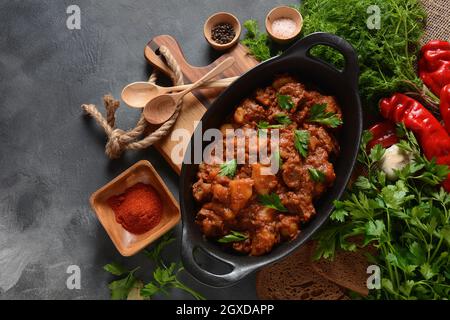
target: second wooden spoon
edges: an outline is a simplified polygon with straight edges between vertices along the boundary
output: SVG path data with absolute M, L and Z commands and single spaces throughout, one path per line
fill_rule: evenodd
M 161 124 L 168 120 L 174 113 L 179 102 L 186 94 L 202 85 L 206 82 L 215 77 L 233 65 L 235 61 L 233 57 L 229 57 L 222 62 L 205 75 L 182 92 L 170 94 L 164 94 L 156 97 L 147 103 L 144 109 L 143 114 L 147 121 L 152 124 Z
M 144 108 L 147 103 L 154 98 L 162 94 L 178 92 L 186 89 L 190 88 L 191 84 L 169 87 L 165 87 L 159 86 L 153 83 L 147 82 L 135 82 L 126 86 L 122 91 L 121 97 L 124 102 L 129 106 L 133 108 Z M 205 82 L 201 87 L 208 88 L 224 88 L 230 85 L 234 81 L 239 77 L 233 77 L 229 78 L 226 78 L 214 81 Z

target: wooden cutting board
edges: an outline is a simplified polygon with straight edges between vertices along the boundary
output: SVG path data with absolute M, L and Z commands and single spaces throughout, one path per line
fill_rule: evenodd
M 154 38 L 146 45 L 144 53 L 145 57 L 150 64 L 168 76 L 172 75 L 171 71 L 166 65 L 159 53 L 160 46 L 164 46 L 168 48 L 179 65 L 184 77 L 184 83 L 191 83 L 199 79 L 226 58 L 230 56 L 235 57 L 235 63 L 231 68 L 227 70 L 217 79 L 227 77 L 239 76 L 258 64 L 258 61 L 248 54 L 248 49 L 240 44 L 227 51 L 211 64 L 207 66 L 201 67 L 192 66 L 187 62 L 180 46 L 176 40 L 172 37 L 167 35 L 162 35 Z M 220 89 L 203 89 L 197 90 L 185 96 L 181 113 L 174 126 L 172 132 L 177 129 L 184 129 L 189 131 L 189 138 L 195 129 L 195 122 L 200 120 L 207 109 L 222 90 Z M 175 146 L 180 147 L 180 140 L 172 141 L 170 133 L 155 146 L 158 150 L 177 173 L 180 174 L 181 168 L 181 163 L 175 163 L 171 156 L 172 151 Z M 183 147 L 187 146 L 188 141 L 185 138 Z

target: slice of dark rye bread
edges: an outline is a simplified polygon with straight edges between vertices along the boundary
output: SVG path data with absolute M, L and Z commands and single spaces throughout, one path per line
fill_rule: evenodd
M 278 262 L 259 271 L 256 278 L 256 291 L 259 299 L 270 300 L 345 300 L 349 299 L 345 289 L 321 276 L 315 272 L 311 264 L 311 255 L 314 244 L 310 242 L 306 244 L 286 258 Z
M 309 260 L 314 271 L 329 280 L 341 286 L 357 293 L 363 296 L 367 296 L 369 293 L 367 286 L 367 277 L 368 279 L 367 269 L 370 264 L 365 255 L 366 252 L 373 255 L 376 251 L 372 248 L 365 249 L 361 249 L 355 252 L 341 251 L 337 252 L 333 261 L 322 259 L 314 261 L 313 259 Z

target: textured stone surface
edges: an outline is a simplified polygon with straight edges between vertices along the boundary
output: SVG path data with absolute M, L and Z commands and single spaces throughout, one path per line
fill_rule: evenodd
M 159 34 L 172 34 L 180 41 L 188 59 L 194 65 L 206 65 L 217 55 L 209 49 L 202 35 L 203 22 L 212 13 L 218 11 L 231 11 L 241 19 L 256 18 L 262 21 L 270 8 L 283 2 L 278 0 L 199 0 L 181 1 L 177 0 L 97 1 L 15 0 L 0 3 L 0 272 L 0 299 L 106 299 L 110 296 L 106 285 L 112 278 L 101 269 L 104 264 L 114 260 L 131 267 L 138 265 L 147 266 L 144 271 L 149 272 L 151 267 L 141 256 L 125 259 L 120 256 L 90 209 L 88 199 L 91 193 L 138 160 L 147 158 L 154 164 L 173 193 L 178 196 L 177 176 L 154 149 L 127 153 L 121 160 L 109 161 L 103 153 L 105 140 L 104 135 L 95 124 L 82 116 L 80 105 L 85 102 L 99 104 L 102 94 L 109 92 L 118 97 L 123 86 L 129 82 L 146 79 L 150 72 L 143 57 L 143 47 L 149 39 Z M 210 299 L 256 298 L 253 275 L 232 288 L 211 290 L 186 275 L 185 280 Z M 67 30 L 66 25 L 66 9 L 71 3 L 81 6 L 81 30 Z M 82 290 L 71 290 L 66 289 L 67 267 L 74 264 L 80 266 L 82 274 Z M 122 107 L 118 112 L 118 126 L 124 128 L 133 126 L 139 114 Z M 168 259 L 178 260 L 180 247 L 178 243 L 170 248 Z M 190 297 L 178 292 L 171 297 L 180 298 Z

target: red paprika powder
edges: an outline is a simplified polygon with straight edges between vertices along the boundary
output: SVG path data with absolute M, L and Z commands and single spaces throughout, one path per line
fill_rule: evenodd
M 116 221 L 122 225 L 126 230 L 134 234 L 142 234 L 154 228 L 161 220 L 163 206 L 160 197 L 152 186 L 141 183 L 138 183 L 126 190 L 125 193 L 111 197 L 107 201 L 115 213 Z

